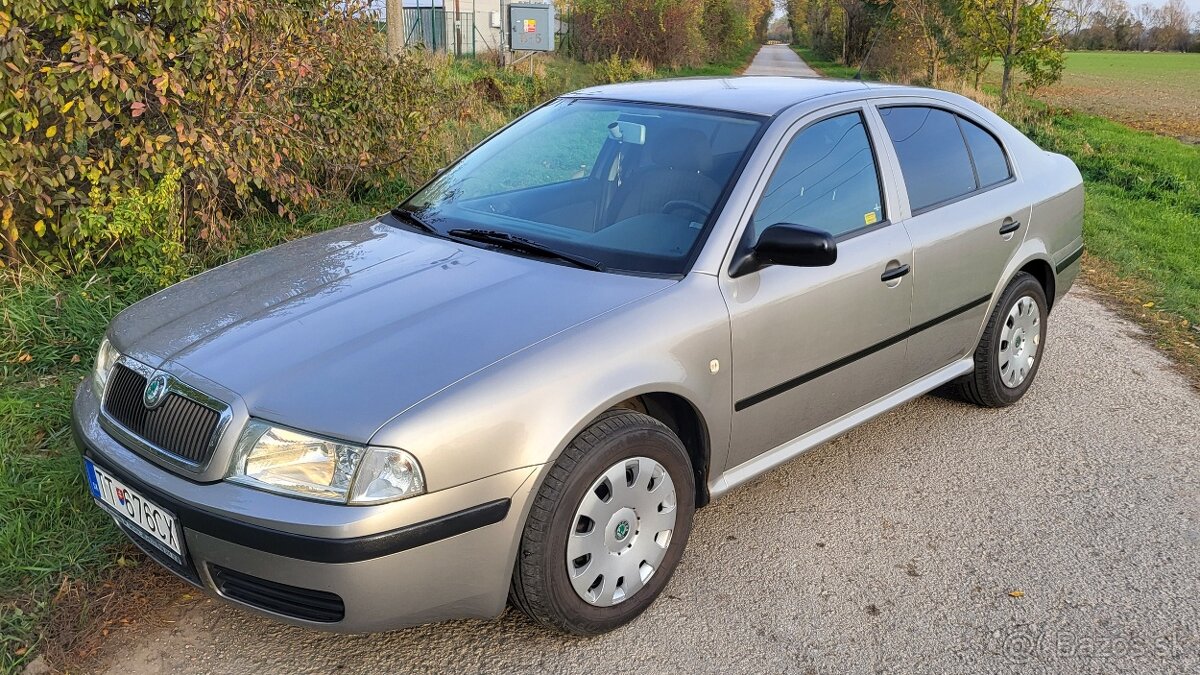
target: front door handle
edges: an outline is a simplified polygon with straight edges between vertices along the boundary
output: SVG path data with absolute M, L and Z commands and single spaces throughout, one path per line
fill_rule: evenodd
M 888 282 L 896 280 L 906 275 L 910 272 L 910 267 L 907 263 L 900 266 L 888 269 L 883 272 L 880 278 L 881 282 Z
M 1021 222 L 1011 219 L 1007 219 L 1001 226 L 998 233 L 1003 236 L 1005 235 L 1009 235 L 1016 232 L 1021 226 Z

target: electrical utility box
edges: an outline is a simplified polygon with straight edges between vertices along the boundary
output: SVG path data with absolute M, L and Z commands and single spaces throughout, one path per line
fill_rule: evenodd
M 550 4 L 532 3 L 510 3 L 508 7 L 510 38 L 509 48 L 514 51 L 536 51 L 549 52 L 555 49 L 556 20 L 554 6 Z

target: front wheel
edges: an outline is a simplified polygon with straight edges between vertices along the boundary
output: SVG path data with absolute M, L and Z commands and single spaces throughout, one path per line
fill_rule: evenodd
M 535 621 L 562 631 L 582 635 L 600 634 L 632 621 L 654 601 L 670 579 L 689 537 L 694 511 L 695 484 L 688 454 L 676 434 L 652 417 L 627 410 L 613 410 L 601 416 L 574 439 L 552 467 L 536 497 L 525 526 L 514 571 L 510 601 Z
M 1013 404 L 1021 398 L 1031 385 L 1037 373 L 1045 346 L 1046 334 L 1047 301 L 1041 284 L 1030 274 L 1021 271 L 1008 286 L 992 313 L 974 355 L 975 370 L 959 380 L 957 389 L 962 398 L 981 406 L 998 408 Z

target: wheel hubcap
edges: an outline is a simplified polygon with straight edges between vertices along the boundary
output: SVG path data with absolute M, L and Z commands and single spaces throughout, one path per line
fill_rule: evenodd
M 676 494 L 672 478 L 662 465 L 650 458 L 636 457 L 617 462 L 604 471 L 585 494 L 576 510 L 566 549 L 567 572 L 574 590 L 584 601 L 595 606 L 612 606 L 624 601 L 640 590 L 658 569 L 667 552 L 676 521 Z
M 1032 370 L 1038 355 L 1040 344 L 1040 312 L 1037 302 L 1030 296 L 1021 296 L 1009 311 L 1002 330 L 997 354 L 1001 380 L 1007 388 L 1016 388 L 1024 381 Z

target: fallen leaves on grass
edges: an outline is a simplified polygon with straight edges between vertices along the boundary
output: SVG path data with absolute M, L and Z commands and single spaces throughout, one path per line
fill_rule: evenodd
M 120 557 L 127 563 L 110 569 L 100 580 L 90 581 L 65 577 L 51 603 L 50 615 L 45 625 L 40 649 L 49 664 L 60 670 L 85 672 L 88 662 L 96 657 L 107 640 L 119 634 L 169 622 L 171 613 L 194 601 L 198 594 L 192 593 L 189 587 L 166 570 L 148 560 L 138 551 L 132 550 Z

